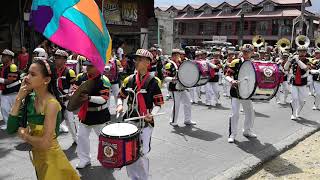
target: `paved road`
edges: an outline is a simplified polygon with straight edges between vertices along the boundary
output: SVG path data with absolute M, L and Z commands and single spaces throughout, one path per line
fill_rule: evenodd
M 164 109 L 167 115 L 159 117 L 156 122 L 152 140 L 152 150 L 149 155 L 150 159 L 150 164 L 151 179 L 158 180 L 174 180 L 211 179 L 249 157 L 254 157 L 261 158 L 259 152 L 267 148 L 273 149 L 275 144 L 303 128 L 307 126 L 318 126 L 320 111 L 312 111 L 313 97 L 308 97 L 306 105 L 301 114 L 303 119 L 296 121 L 290 120 L 290 115 L 291 109 L 287 106 L 283 106 L 276 104 L 274 100 L 267 103 L 258 102 L 254 104 L 256 116 L 254 129 L 259 138 L 255 140 L 250 140 L 240 135 L 238 135 L 236 144 L 231 144 L 227 143 L 228 128 L 228 119 L 230 112 L 230 99 L 222 98 L 222 106 L 215 108 L 209 108 L 205 106 L 197 105 L 192 105 L 192 119 L 198 123 L 195 127 L 186 127 L 181 120 L 178 128 L 174 128 L 168 124 L 172 100 L 166 102 Z M 0 131 L 0 168 L 0 180 L 23 179 L 35 179 L 35 174 L 27 152 L 17 137 L 7 135 L 2 131 Z M 97 151 L 97 138 L 92 132 L 91 136 L 92 162 L 92 167 L 86 169 L 79 172 L 84 180 L 106 179 L 109 180 L 115 179 L 120 180 L 124 180 L 128 179 L 125 168 L 113 171 L 102 168 L 96 159 Z M 72 141 L 69 133 L 59 136 L 59 140 L 73 166 L 79 161 L 75 152 L 75 147 L 71 145 Z M 242 128 L 244 115 L 242 114 L 239 121 L 240 128 Z

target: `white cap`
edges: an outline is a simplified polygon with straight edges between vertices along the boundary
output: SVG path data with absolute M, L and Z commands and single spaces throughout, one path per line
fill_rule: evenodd
M 33 53 L 37 53 L 37 56 L 35 57 L 42 57 L 47 58 L 48 55 L 47 55 L 46 51 L 42 48 L 38 48 L 34 49 Z
M 14 53 L 11 51 L 7 49 L 5 49 L 2 53 L 2 55 L 8 55 L 14 57 Z

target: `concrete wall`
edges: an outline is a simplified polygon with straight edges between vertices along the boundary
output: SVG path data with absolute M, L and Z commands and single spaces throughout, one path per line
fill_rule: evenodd
M 173 19 L 175 15 L 174 13 L 170 12 L 164 12 L 156 10 L 155 11 L 155 15 L 157 19 L 158 23 L 158 29 L 159 35 L 158 33 L 159 42 L 158 42 L 163 51 L 164 54 L 171 54 L 173 48 L 175 48 L 173 44 L 174 32 L 173 23 Z

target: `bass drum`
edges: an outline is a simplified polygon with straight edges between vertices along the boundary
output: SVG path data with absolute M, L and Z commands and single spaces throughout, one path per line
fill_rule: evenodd
M 267 101 L 273 98 L 276 94 L 278 90 L 280 82 L 280 74 L 279 69 L 276 63 L 271 62 L 257 61 L 251 62 L 253 61 L 246 61 L 241 64 L 238 76 L 239 83 L 238 88 L 238 92 L 241 99 L 261 100 L 265 100 Z
M 185 61 L 179 66 L 178 73 L 178 80 L 184 87 L 188 88 L 205 85 L 208 82 L 209 78 L 208 67 L 206 63 L 207 62 L 196 62 L 198 63 L 188 60 L 186 61 Z

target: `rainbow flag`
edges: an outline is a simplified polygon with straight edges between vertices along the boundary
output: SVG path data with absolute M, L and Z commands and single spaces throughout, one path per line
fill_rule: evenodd
M 82 55 L 89 59 L 97 68 L 102 73 L 105 65 L 111 56 L 112 40 L 106 27 L 104 19 L 96 3 L 92 0 L 33 0 L 31 11 L 31 16 L 30 23 L 34 28 L 37 31 L 41 33 L 52 42 L 64 48 Z

